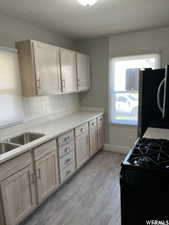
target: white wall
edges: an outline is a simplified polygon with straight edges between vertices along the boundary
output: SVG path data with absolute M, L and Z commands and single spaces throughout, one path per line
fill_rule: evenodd
M 78 42 L 78 49 L 90 54 L 92 61 L 92 79 L 95 83 L 94 90 L 87 94 L 81 97 L 81 103 L 83 107 L 88 106 L 95 107 L 99 106 L 101 107 L 105 107 L 106 112 L 108 112 L 107 87 L 105 84 L 109 82 L 108 69 L 109 59 L 116 57 L 134 55 L 138 54 L 155 53 L 161 53 L 161 59 L 162 65 L 169 62 L 169 27 L 165 27 L 167 28 L 153 29 L 145 31 L 125 33 L 110 36 L 109 39 L 104 38 L 93 40 L 84 40 Z M 112 125 L 106 118 L 106 147 L 111 150 L 122 152 L 127 152 L 136 139 L 137 133 L 137 128 L 132 126 L 120 125 Z M 110 55 L 107 57 L 105 56 Z
M 75 48 L 75 43 L 71 40 L 62 36 L 50 32 L 21 20 L 20 20 L 0 14 L 0 46 L 7 47 L 14 47 L 16 41 L 22 40 L 26 40 L 30 39 L 42 41 L 53 44 L 63 47 L 73 49 Z M 35 118 L 47 115 L 48 114 L 60 111 L 62 112 L 66 109 L 68 111 L 72 112 L 72 109 L 76 111 L 79 107 L 79 101 L 78 94 L 70 94 L 72 95 L 56 96 L 49 96 L 39 97 L 27 98 L 23 98 L 23 103 L 25 118 L 25 120 L 29 120 Z
M 101 38 L 103 39 L 98 39 L 79 41 L 77 42 L 77 46 L 78 50 L 90 55 L 91 81 L 91 89 L 89 92 L 85 92 L 80 94 L 80 101 L 81 107 L 88 107 L 103 108 L 105 109 L 105 113 L 106 125 L 108 122 L 108 116 L 107 112 L 108 98 L 107 92 L 108 88 L 108 38 Z M 106 126 L 105 133 L 106 141 L 108 141 L 108 126 Z

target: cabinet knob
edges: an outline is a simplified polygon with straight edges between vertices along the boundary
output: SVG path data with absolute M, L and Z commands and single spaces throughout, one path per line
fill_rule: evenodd
M 71 170 L 67 170 L 69 171 L 66 171 L 66 176 L 68 176 L 71 172 Z
M 40 89 L 41 84 L 40 83 L 40 78 L 36 80 L 37 84 L 37 88 Z
M 65 164 L 66 164 L 71 161 L 71 158 L 70 158 L 66 160 L 65 159 Z

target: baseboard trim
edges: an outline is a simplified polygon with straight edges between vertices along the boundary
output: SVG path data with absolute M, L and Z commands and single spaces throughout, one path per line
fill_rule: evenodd
M 130 148 L 128 145 L 128 147 L 116 145 L 113 145 L 105 143 L 104 145 L 104 149 L 105 151 L 109 151 L 113 152 L 120 153 L 124 154 L 125 152 L 125 154 L 129 152 Z

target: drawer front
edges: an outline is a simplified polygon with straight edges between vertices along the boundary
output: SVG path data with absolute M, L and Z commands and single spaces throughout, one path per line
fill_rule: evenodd
M 78 136 L 84 133 L 87 133 L 88 131 L 88 123 L 86 123 L 76 128 L 75 129 L 75 135 Z
M 31 152 L 26 152 L 28 153 L 24 153 L 21 155 L 2 164 L 0 166 L 0 180 L 4 180 L 5 179 L 11 175 L 15 173 L 29 165 L 33 163 L 32 161 Z
M 97 126 L 97 120 L 95 119 L 91 120 L 89 123 L 89 127 L 91 128 Z
M 62 183 L 66 180 L 74 173 L 75 169 L 75 164 L 73 163 L 71 164 L 62 170 L 61 171 L 61 175 L 60 173 L 61 177 L 61 183 Z
M 97 118 L 99 128 L 100 127 L 102 127 L 104 122 L 104 118 L 105 117 L 101 116 Z
M 69 153 L 73 152 L 75 148 L 75 144 L 73 139 L 70 143 L 60 146 L 59 147 L 59 156 L 60 158 Z
M 74 134 L 73 130 L 69 132 L 68 132 L 63 135 L 59 136 L 58 139 L 59 146 L 63 145 L 64 144 L 68 143 L 73 140 L 74 140 Z
M 53 151 L 56 151 L 57 149 L 56 141 L 54 138 L 54 140 L 47 142 L 34 149 L 34 154 L 35 160 L 38 160 L 39 159 L 43 156 Z
M 75 161 L 74 152 L 70 152 L 72 153 L 66 155 L 60 159 L 60 170 L 62 170 L 68 166 L 69 165 L 73 163 L 75 163 Z

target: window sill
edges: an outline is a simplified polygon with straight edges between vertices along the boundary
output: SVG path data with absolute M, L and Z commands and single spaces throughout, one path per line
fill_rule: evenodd
M 126 127 L 130 127 L 137 128 L 138 126 L 138 124 L 131 124 L 125 123 L 115 122 L 111 122 L 111 125 L 114 126 Z

